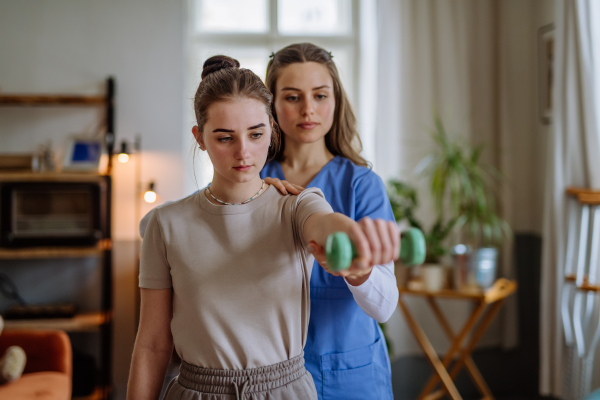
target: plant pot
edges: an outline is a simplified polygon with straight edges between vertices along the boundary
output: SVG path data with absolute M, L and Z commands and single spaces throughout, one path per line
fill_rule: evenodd
M 420 273 L 423 285 L 424 290 L 431 292 L 437 292 L 441 290 L 444 286 L 446 281 L 447 272 L 446 268 L 439 264 L 423 264 L 420 268 Z

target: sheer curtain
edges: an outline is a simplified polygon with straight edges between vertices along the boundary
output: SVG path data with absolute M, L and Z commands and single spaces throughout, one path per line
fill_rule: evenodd
M 577 186 L 600 189 L 600 130 L 598 118 L 600 111 L 600 6 L 596 0 L 559 0 L 556 9 L 556 42 L 553 102 L 554 106 L 553 117 L 554 126 L 549 142 L 546 164 L 544 215 L 544 240 L 542 264 L 541 334 L 540 389 L 542 394 L 557 396 L 563 395 L 564 357 L 564 343 L 560 311 L 560 294 L 562 290 L 567 224 L 566 216 L 565 191 L 566 186 Z M 596 378 L 595 387 L 600 386 L 600 367 L 597 362 L 595 371 Z
M 375 170 L 386 180 L 393 177 L 416 184 L 421 202 L 419 217 L 428 225 L 433 222 L 432 206 L 425 179 L 415 177 L 412 172 L 417 164 L 433 147 L 428 133 L 432 127 L 434 113 L 439 114 L 448 130 L 476 144 L 485 143 L 485 160 L 502 170 L 503 159 L 500 150 L 502 139 L 500 116 L 500 95 L 497 50 L 498 31 L 497 20 L 497 2 L 490 0 L 379 0 L 378 5 L 378 31 L 377 122 L 375 137 Z M 514 303 L 505 305 L 503 317 L 497 319 L 482 341 L 482 345 L 516 344 L 516 311 Z M 395 356 L 422 353 L 401 316 L 396 312 L 387 325 L 387 332 L 394 345 Z M 411 307 L 438 352 L 447 350 L 448 341 L 430 311 L 420 299 L 407 299 Z M 458 331 L 470 313 L 470 305 L 459 302 L 443 302 L 442 306 L 449 316 L 454 329 Z M 513 275 L 509 248 L 501 274 L 508 277 Z M 509 202 L 504 202 L 504 216 L 509 216 L 511 211 Z

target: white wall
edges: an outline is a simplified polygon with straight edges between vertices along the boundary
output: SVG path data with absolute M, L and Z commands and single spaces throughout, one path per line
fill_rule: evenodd
M 0 90 L 4 93 L 72 93 L 93 94 L 104 93 L 104 79 L 109 75 L 116 77 L 116 140 L 131 139 L 139 132 L 143 138 L 142 182 L 155 181 L 160 202 L 180 198 L 183 194 L 183 152 L 189 141 L 182 138 L 183 102 L 190 101 L 183 96 L 183 59 L 184 1 L 138 0 L 110 0 L 98 1 L 64 0 L 0 0 Z M 135 285 L 134 252 L 130 246 L 120 246 L 128 250 L 119 251 L 119 242 L 136 238 L 134 163 L 115 165 L 114 180 L 113 236 L 116 241 L 114 264 L 115 339 L 114 376 L 117 398 L 123 399 L 134 334 L 133 312 Z M 1 107 L 0 112 L 0 152 L 27 152 L 36 150 L 41 143 L 51 140 L 56 151 L 61 152 L 67 134 L 92 132 L 103 117 L 99 110 L 82 108 L 29 108 Z
M 503 139 L 501 150 L 503 168 L 507 177 L 508 197 L 511 213 L 509 222 L 515 232 L 531 232 L 541 235 L 542 229 L 542 213 L 544 165 L 547 137 L 549 126 L 541 123 L 539 116 L 538 57 L 537 36 L 539 28 L 554 21 L 554 0 L 536 0 L 529 2 L 522 2 L 518 0 L 501 1 L 502 18 L 500 44 L 501 60 L 502 64 L 500 80 L 501 106 L 501 127 Z

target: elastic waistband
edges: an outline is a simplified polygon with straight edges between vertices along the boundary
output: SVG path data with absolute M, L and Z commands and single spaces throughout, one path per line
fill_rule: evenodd
M 234 370 L 212 369 L 195 366 L 182 361 L 178 378 L 178 383 L 183 387 L 205 393 L 226 394 L 236 394 L 238 387 L 243 385 L 246 394 L 274 389 L 289 383 L 308 373 L 304 366 L 304 353 L 289 360 L 267 366 L 243 370 Z

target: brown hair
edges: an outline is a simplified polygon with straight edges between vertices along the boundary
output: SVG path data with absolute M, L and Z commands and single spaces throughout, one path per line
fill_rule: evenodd
M 300 43 L 290 45 L 273 54 L 267 66 L 266 79 L 266 84 L 271 93 L 275 94 L 277 80 L 281 69 L 291 64 L 309 62 L 315 62 L 326 66 L 332 78 L 335 103 L 333 125 L 325 137 L 325 143 L 328 150 L 334 155 L 338 155 L 350 159 L 355 165 L 370 167 L 369 163 L 359 154 L 362 149 L 362 144 L 356 126 L 356 118 L 342 85 L 337 68 L 332 59 L 331 53 L 311 43 Z M 283 161 L 284 135 L 280 135 L 282 144 L 273 158 Z M 276 112 L 273 103 L 272 114 L 277 122 Z
M 242 68 L 237 60 L 223 55 L 219 55 L 208 58 L 203 64 L 202 79 L 199 85 L 194 98 L 194 109 L 199 130 L 202 131 L 207 120 L 209 107 L 216 102 L 226 101 L 236 98 L 249 98 L 257 100 L 264 104 L 266 113 L 269 117 L 269 121 L 273 122 L 273 128 L 271 134 L 271 143 L 268 154 L 267 161 L 271 159 L 278 152 L 280 144 L 280 135 L 278 127 L 272 113 L 272 107 L 273 97 L 260 78 L 250 70 Z

